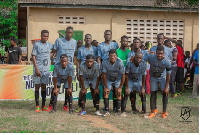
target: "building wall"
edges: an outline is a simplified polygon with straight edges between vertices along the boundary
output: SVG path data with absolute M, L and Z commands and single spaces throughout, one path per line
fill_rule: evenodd
M 85 9 L 55 8 L 28 8 L 27 12 L 28 18 L 28 56 L 30 57 L 33 45 L 30 40 L 32 39 L 36 39 L 40 38 L 40 34 L 41 30 L 45 29 L 49 30 L 50 34 L 49 38 L 49 42 L 54 44 L 56 39 L 59 37 L 58 30 L 65 30 L 68 25 L 62 24 L 58 24 L 58 16 L 81 16 L 85 17 L 85 24 L 79 24 L 81 25 L 73 24 L 69 26 L 73 26 L 74 30 L 80 30 L 84 32 L 84 35 L 88 33 L 92 34 L 92 38 L 100 42 L 104 42 L 104 30 L 108 29 L 112 30 L 113 34 L 112 35 L 112 39 L 120 43 L 120 38 L 122 35 L 126 35 L 126 19 L 157 19 L 162 20 L 160 19 L 173 20 L 184 20 L 184 27 L 185 25 L 184 34 L 184 50 L 188 50 L 190 51 L 196 47 L 196 45 L 199 41 L 199 17 L 198 13 L 193 13 L 171 12 L 142 11 L 122 10 L 117 10 L 95 9 Z

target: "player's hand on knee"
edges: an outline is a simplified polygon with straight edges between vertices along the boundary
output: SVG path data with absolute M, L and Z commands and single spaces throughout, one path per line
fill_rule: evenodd
M 54 94 L 58 95 L 59 91 L 59 88 L 54 88 Z
M 95 95 L 100 93 L 100 90 L 97 88 L 95 88 L 94 93 Z
M 108 88 L 104 88 L 103 93 L 104 91 L 105 96 L 107 94 L 109 94 L 109 89 Z
M 116 94 L 118 97 L 122 95 L 121 94 L 122 89 L 120 88 L 116 88 Z
M 67 91 L 69 96 L 72 95 L 72 89 L 70 88 L 69 87 Z
M 166 94 L 167 97 L 169 93 L 169 89 L 167 88 L 166 88 L 162 91 Z
M 41 73 L 38 69 L 34 70 L 36 71 L 36 75 L 40 77 L 41 77 Z
M 145 94 L 145 89 L 143 88 L 141 88 L 140 92 L 140 96 L 141 94 L 144 98 Z
M 77 74 L 77 80 L 80 81 L 80 75 Z
M 82 97 L 84 95 L 86 95 L 87 90 L 85 89 L 81 89 L 81 93 Z
M 130 92 L 129 88 L 126 88 L 125 91 L 125 95 L 128 96 L 130 95 Z

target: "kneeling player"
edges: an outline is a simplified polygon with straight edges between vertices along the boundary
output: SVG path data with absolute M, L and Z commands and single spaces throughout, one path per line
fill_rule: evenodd
M 130 89 L 130 96 L 131 104 L 133 112 L 139 112 L 136 108 L 135 101 L 136 103 L 136 92 L 138 92 L 141 98 L 142 104 L 142 112 L 145 113 L 146 113 L 146 99 L 144 85 L 145 87 L 146 71 L 146 63 L 147 62 L 143 61 L 142 62 L 143 56 L 142 52 L 136 52 L 134 59 L 134 62 L 128 62 L 127 64 L 125 74 L 126 72 L 125 83 L 126 85 L 125 94 L 126 97 L 124 98 L 126 99 L 123 105 L 122 105 L 125 109 L 127 100 L 128 99 L 129 91 Z M 127 115 L 123 114 L 122 116 L 126 116 Z M 125 113 L 126 112 L 121 112 L 124 113 Z
M 99 111 L 99 100 L 100 100 L 99 96 L 100 90 L 98 89 L 99 83 L 99 67 L 98 63 L 94 61 L 94 56 L 90 54 L 86 56 L 86 61 L 82 62 L 80 66 L 80 70 L 79 74 L 80 76 L 81 90 L 79 95 L 81 95 L 82 109 L 82 111 L 78 114 L 81 115 L 85 115 L 86 113 L 85 109 L 86 97 L 87 90 L 90 86 L 91 91 L 94 91 L 95 98 L 96 110 L 95 114 L 100 116 L 101 115 Z
M 125 73 L 124 66 L 122 60 L 117 57 L 117 53 L 115 49 L 110 49 L 109 54 L 109 59 L 103 61 L 102 66 L 102 70 L 104 86 L 105 87 L 103 91 L 104 100 L 105 108 L 105 112 L 104 116 L 110 115 L 109 112 L 109 94 L 112 87 L 115 86 L 116 100 L 116 113 L 118 114 L 120 113 L 121 105 L 121 95 L 122 87 L 124 83 L 125 79 Z
M 71 114 L 72 112 L 72 99 L 73 101 L 72 92 L 72 77 L 74 73 L 74 67 L 73 63 L 69 62 L 66 54 L 62 54 L 60 57 L 60 61 L 58 62 L 54 65 L 53 74 L 54 90 L 52 90 L 53 100 L 53 110 L 52 108 L 51 112 L 56 112 L 56 108 L 57 98 L 58 93 L 61 86 L 61 83 L 64 83 L 63 87 L 65 88 L 69 101 L 69 110 Z
M 162 116 L 163 118 L 167 118 L 167 114 L 168 115 L 166 110 L 168 101 L 168 97 L 169 89 L 168 89 L 170 77 L 171 71 L 171 64 L 170 60 L 166 57 L 164 57 L 164 47 L 162 46 L 157 46 L 156 54 L 152 55 L 148 54 L 146 58 L 144 58 L 145 62 L 147 60 L 151 66 L 150 67 L 150 92 L 151 90 L 150 104 L 151 112 L 148 118 L 151 118 L 155 116 L 155 113 L 156 115 L 158 111 L 154 109 L 156 109 L 156 101 L 157 97 L 156 92 L 159 86 L 159 83 L 162 92 L 163 98 L 163 111 Z M 167 72 L 167 76 L 166 74 Z

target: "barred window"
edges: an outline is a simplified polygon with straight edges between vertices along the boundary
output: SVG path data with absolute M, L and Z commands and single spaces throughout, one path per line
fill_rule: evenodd
M 58 16 L 58 23 L 61 24 L 85 24 L 85 18 L 84 17 L 76 16 Z

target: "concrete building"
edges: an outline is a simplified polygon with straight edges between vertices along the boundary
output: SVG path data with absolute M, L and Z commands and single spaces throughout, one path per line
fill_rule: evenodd
M 117 41 L 119 44 L 121 35 L 127 35 L 129 38 L 129 44 L 132 43 L 134 38 L 136 37 L 140 38 L 143 42 L 150 41 L 156 46 L 156 35 L 159 33 L 163 33 L 168 37 L 183 40 L 184 51 L 192 51 L 196 46 L 199 41 L 199 14 L 198 7 L 189 8 L 183 7 L 175 2 L 160 4 L 160 0 L 18 0 L 19 4 L 19 38 L 27 38 L 28 56 L 28 60 L 30 57 L 33 45 L 31 40 L 40 38 L 40 34 L 41 30 L 46 29 L 50 32 L 49 42 L 54 43 L 57 38 L 62 36 L 67 26 L 72 26 L 75 31 L 74 37 L 76 40 L 83 39 L 83 36 L 88 33 L 92 34 L 92 39 L 95 39 L 100 42 L 104 42 L 104 31 L 108 29 L 112 30 L 112 39 Z

